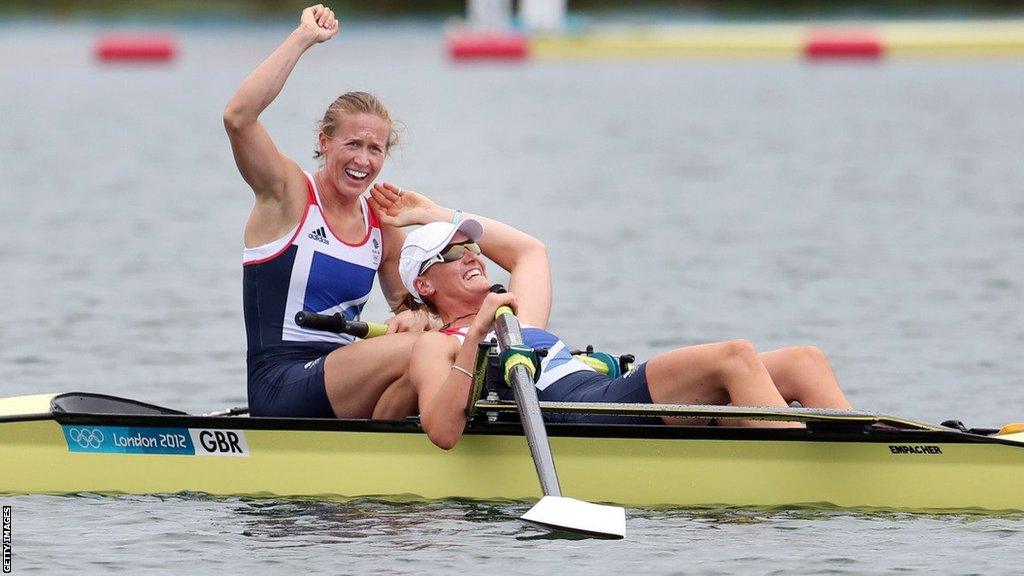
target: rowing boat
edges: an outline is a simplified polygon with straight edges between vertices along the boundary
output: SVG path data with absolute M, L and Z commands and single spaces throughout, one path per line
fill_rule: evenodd
M 217 495 L 418 498 L 535 499 L 542 495 L 520 423 L 501 417 L 515 411 L 515 404 L 481 400 L 462 440 L 451 452 L 434 448 L 414 418 L 392 421 L 271 418 L 221 415 L 193 415 L 128 399 L 92 393 L 66 393 L 0 398 L 0 493 L 125 493 L 138 494 L 196 492 Z M 541 403 L 544 410 L 604 411 L 625 414 L 671 414 L 696 417 L 789 419 L 808 423 L 804 430 L 702 426 L 549 424 L 549 438 L 563 489 L 577 498 L 632 506 L 826 506 L 927 511 L 977 510 L 1024 510 L 1024 493 L 1018 480 L 1024 469 L 1024 432 L 1008 427 L 1000 431 L 939 426 L 854 411 L 706 406 L 575 405 Z

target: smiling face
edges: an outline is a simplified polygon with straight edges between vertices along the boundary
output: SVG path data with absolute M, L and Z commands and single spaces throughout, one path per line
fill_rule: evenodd
M 479 306 L 488 293 L 490 285 L 486 272 L 486 266 L 482 257 L 469 250 L 464 250 L 461 259 L 451 262 L 439 262 L 432 265 L 414 280 L 416 288 L 422 297 L 429 299 L 438 310 L 442 317 L 458 315 L 467 306 Z M 460 231 L 449 241 L 449 246 L 469 242 L 469 237 Z
M 365 113 L 341 115 L 332 135 L 321 132 L 319 138 L 324 161 L 323 173 L 327 181 L 343 196 L 351 198 L 361 195 L 378 176 L 382 168 L 387 151 L 390 126 L 388 121 L 378 116 Z

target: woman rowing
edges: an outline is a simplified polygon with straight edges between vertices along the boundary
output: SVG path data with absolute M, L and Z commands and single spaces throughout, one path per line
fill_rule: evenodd
M 540 400 L 554 401 L 719 404 L 754 406 L 786 406 L 794 400 L 806 407 L 850 408 L 825 356 L 814 347 L 789 348 L 758 354 L 749 342 L 739 340 L 680 348 L 655 356 L 618 379 L 608 378 L 573 356 L 558 337 L 546 331 L 551 305 L 551 280 L 545 245 L 529 235 L 495 220 L 475 216 L 456 223 L 435 221 L 409 233 L 402 248 L 399 269 L 408 292 L 436 312 L 445 324 L 441 331 L 423 334 L 416 343 L 410 363 L 411 383 L 417 392 L 422 426 L 436 445 L 449 450 L 459 440 L 466 423 L 465 412 L 479 342 L 489 338 L 497 307 L 507 304 L 516 310 L 527 346 L 548 349 L 536 387 Z M 433 215 L 432 220 L 447 220 L 448 213 L 412 192 L 400 197 L 392 189 L 375 189 L 372 196 L 382 213 L 397 215 L 419 203 L 419 212 Z M 488 257 L 511 274 L 508 294 L 492 294 L 482 255 Z M 546 415 L 547 420 L 598 423 L 650 422 L 650 419 L 574 414 Z M 740 426 L 801 426 L 797 423 L 736 421 Z M 693 420 L 666 419 L 670 423 L 701 423 Z
M 281 91 L 294 66 L 307 49 L 334 36 L 340 27 L 332 11 L 320 4 L 303 10 L 299 25 L 278 48 L 249 75 L 225 108 L 224 122 L 239 171 L 256 196 L 245 230 L 244 273 L 244 310 L 248 342 L 248 390 L 250 414 L 264 416 L 376 418 L 401 418 L 415 411 L 416 399 L 406 377 L 409 354 L 417 335 L 409 333 L 363 341 L 302 329 L 293 322 L 296 312 L 341 313 L 350 320 L 359 316 L 379 269 L 381 289 L 397 313 L 406 294 L 396 269 L 403 234 L 400 229 L 382 223 L 362 195 L 378 175 L 397 135 L 387 108 L 374 96 L 364 92 L 344 93 L 331 104 L 320 122 L 315 157 L 321 161 L 318 171 L 305 173 L 294 160 L 279 152 L 259 117 Z M 404 311 L 387 322 L 390 332 L 421 331 L 427 322 L 426 315 Z

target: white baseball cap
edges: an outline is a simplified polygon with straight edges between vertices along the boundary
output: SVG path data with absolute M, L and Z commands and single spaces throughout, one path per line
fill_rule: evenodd
M 410 233 L 406 238 L 400 253 L 399 270 L 400 276 L 404 285 L 412 296 L 418 301 L 423 301 L 414 285 L 414 280 L 420 275 L 420 271 L 424 263 L 441 253 L 458 231 L 466 234 L 470 241 L 477 241 L 483 234 L 483 228 L 480 222 L 471 218 L 466 218 L 456 225 L 448 222 L 434 222 L 424 225 Z

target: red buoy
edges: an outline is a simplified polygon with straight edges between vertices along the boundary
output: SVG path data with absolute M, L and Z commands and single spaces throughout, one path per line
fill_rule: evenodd
M 447 47 L 450 58 L 454 60 L 521 60 L 526 58 L 529 52 L 527 39 L 521 35 L 512 33 L 492 32 L 460 32 L 448 36 Z
M 805 46 L 805 55 L 809 58 L 815 59 L 832 58 L 848 58 L 873 59 L 881 57 L 883 53 L 883 46 L 881 42 L 876 36 L 869 34 L 850 35 L 846 34 L 816 34 L 811 37 Z
M 177 50 L 175 38 L 167 34 L 112 34 L 101 36 L 95 44 L 95 55 L 102 62 L 144 62 L 149 63 L 170 61 L 175 57 Z

